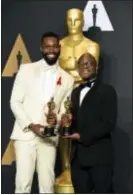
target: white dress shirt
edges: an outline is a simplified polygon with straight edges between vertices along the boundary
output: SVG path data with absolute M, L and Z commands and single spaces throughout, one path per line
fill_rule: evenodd
M 91 85 L 91 87 L 89 87 L 87 86 L 82 89 L 80 93 L 80 107 L 82 103 L 84 98 L 85 98 L 86 95 L 90 90 L 94 84 L 94 81 Z
M 42 68 L 43 70 L 41 74 L 42 74 L 42 84 L 44 95 L 44 101 L 46 105 L 51 98 L 52 97 L 54 96 L 56 81 L 57 74 L 58 70 L 58 62 L 55 64 L 51 66 L 46 63 L 46 61 L 42 60 L 43 63 Z

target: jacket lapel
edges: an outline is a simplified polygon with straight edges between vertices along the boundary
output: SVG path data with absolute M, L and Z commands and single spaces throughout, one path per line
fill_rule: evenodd
M 74 107 L 76 107 L 78 110 L 80 103 L 80 95 L 81 87 L 80 86 L 78 87 L 77 88 L 74 95 L 73 101 Z
M 56 79 L 56 83 L 54 95 L 54 100 L 58 108 L 59 108 L 60 104 L 65 93 L 65 82 L 63 77 L 63 73 L 59 67 L 58 66 L 58 71 Z
M 66 89 L 65 85 L 66 81 L 65 80 L 64 81 L 65 77 L 63 77 L 63 72 L 60 68 L 59 66 L 58 69 L 56 79 L 55 89 L 53 89 L 54 91 L 54 100 L 56 104 L 57 108 L 59 108 L 61 102 L 63 97 L 65 94 Z M 44 107 L 46 106 L 44 102 L 44 93 L 42 85 L 43 81 L 42 67 L 41 60 L 40 60 L 34 70 L 34 74 L 35 86 L 32 86 L 36 88 L 38 98 L 40 102 Z M 57 81 L 61 80 L 60 81 L 60 82 Z
M 35 66 L 33 72 L 34 72 L 33 76 L 34 75 L 31 81 L 32 85 L 32 90 L 36 92 L 36 95 L 38 99 L 40 102 L 41 103 L 43 103 L 44 99 L 43 97 L 42 82 L 43 82 L 42 78 L 43 80 L 42 76 L 41 72 L 42 74 L 42 68 L 41 59 Z
M 87 100 L 91 97 L 92 97 L 93 93 L 97 90 L 99 84 L 97 80 L 96 80 L 95 84 L 93 86 L 88 92 L 85 96 L 80 107 L 82 107 L 86 101 Z

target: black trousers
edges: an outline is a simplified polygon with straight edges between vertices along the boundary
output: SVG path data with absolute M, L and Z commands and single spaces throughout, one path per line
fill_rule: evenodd
M 83 167 L 79 164 L 77 158 L 74 158 L 71 164 L 71 173 L 72 181 L 74 188 L 76 194 L 85 194 L 89 193 L 102 194 L 106 193 L 104 194 L 112 193 L 112 165 L 97 165 L 93 166 Z

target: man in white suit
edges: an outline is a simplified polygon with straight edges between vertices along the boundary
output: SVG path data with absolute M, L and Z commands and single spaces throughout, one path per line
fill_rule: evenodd
M 61 114 L 64 112 L 62 111 L 63 105 L 63 100 L 66 96 L 66 94 L 69 94 L 73 86 L 74 80 L 69 74 L 59 67 L 58 62 L 58 58 L 60 54 L 60 50 L 59 39 L 58 35 L 52 33 L 46 33 L 42 35 L 40 48 L 43 58 L 39 61 L 33 63 L 25 64 L 21 65 L 16 77 L 12 91 L 10 103 L 12 111 L 16 119 L 11 137 L 12 140 L 15 140 L 14 145 L 15 145 L 16 161 L 16 178 L 15 185 L 16 183 L 15 193 L 30 193 L 31 189 L 34 171 L 36 170 L 38 174 L 39 186 L 39 193 L 53 193 L 54 189 L 54 184 L 55 178 L 54 173 L 54 169 L 56 154 L 56 147 L 58 143 L 58 136 L 47 138 L 41 138 L 42 134 L 41 129 L 42 126 L 47 126 L 48 123 L 53 124 L 59 123 Z M 47 103 L 50 101 L 51 97 L 54 97 L 54 101 L 56 105 L 56 116 L 47 119 L 47 114 L 48 110 Z

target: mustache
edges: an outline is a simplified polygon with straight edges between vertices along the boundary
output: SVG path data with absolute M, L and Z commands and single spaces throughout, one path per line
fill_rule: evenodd
M 58 58 L 60 54 L 60 52 L 48 52 L 50 53 L 46 52 L 48 53 L 41 52 L 43 57 L 48 57 L 48 55 L 54 55 L 54 58 Z
M 49 52 L 51 53 L 45 53 L 45 55 L 51 55 L 52 54 L 57 55 L 57 53 L 53 52 Z
M 55 64 L 58 59 L 58 58 L 60 54 L 60 52 L 56 53 L 55 52 L 43 53 L 42 51 L 42 55 L 45 61 L 50 65 L 51 65 Z M 53 58 L 49 58 L 48 54 L 49 56 L 51 54 L 55 56 Z

